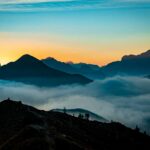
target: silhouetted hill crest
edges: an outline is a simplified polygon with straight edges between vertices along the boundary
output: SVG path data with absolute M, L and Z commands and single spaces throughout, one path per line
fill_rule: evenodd
M 68 63 L 62 62 L 53 58 L 49 57 L 51 58 L 42 59 L 43 64 L 44 63 L 48 66 L 55 69 L 65 72 L 72 74 L 79 74 L 93 80 L 98 79 L 103 79 L 105 76 L 102 72 L 100 67 L 97 65 L 92 64 L 80 63 Z
M 58 150 L 62 149 L 73 150 L 86 150 L 84 149 L 93 150 L 108 150 L 113 149 L 118 150 L 122 149 L 123 150 L 130 149 L 149 150 L 150 137 L 145 134 L 140 133 L 138 130 L 134 130 L 130 129 L 119 123 L 114 122 L 108 123 L 103 123 L 95 121 L 89 121 L 84 119 L 78 118 L 62 113 L 50 111 L 49 112 L 38 110 L 28 105 L 25 105 L 20 102 L 16 102 L 8 99 L 4 101 L 0 102 L 0 150 L 27 150 L 25 149 L 32 150 L 34 149 L 39 150 Z M 15 111 L 17 107 L 22 108 L 17 111 Z M 6 109 L 1 110 L 2 107 Z M 10 106 L 12 109 L 10 110 Z
M 102 67 L 102 69 L 103 73 L 107 75 L 107 76 L 122 75 L 141 76 L 145 76 L 149 74 L 150 74 L 150 50 L 147 51 L 142 53 L 138 55 L 126 55 L 122 57 L 121 61 L 118 61 L 110 63 L 107 65 Z
M 27 84 L 31 84 L 41 86 L 54 86 L 70 84 L 86 84 L 92 82 L 92 80 L 78 74 L 73 74 L 73 75 L 56 69 L 54 68 L 49 67 L 46 65 L 41 61 L 34 57 L 27 54 L 25 55 L 24 55 L 17 60 L 1 67 L 0 68 L 0 79 L 8 80 L 26 83 Z
M 138 55 L 126 55 L 122 57 L 122 61 L 136 59 L 145 59 L 150 58 L 150 50 L 146 50 L 148 51 L 142 53 Z

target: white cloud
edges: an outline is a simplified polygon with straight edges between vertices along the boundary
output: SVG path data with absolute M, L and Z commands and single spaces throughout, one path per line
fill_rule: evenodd
M 20 84 L 13 82 L 0 81 L 0 99 L 3 100 L 9 97 L 15 100 L 20 100 L 26 103 L 37 107 L 38 108 L 48 110 L 55 108 L 63 108 L 64 106 L 67 108 L 84 108 L 92 111 L 106 118 L 106 119 L 119 121 L 129 126 L 134 127 L 138 125 L 143 128 L 143 130 L 147 129 L 150 133 L 149 128 L 150 130 L 150 87 L 150 80 L 145 78 L 129 77 L 114 77 L 110 78 L 100 81 L 96 81 L 92 83 L 85 86 L 78 85 L 62 86 L 54 88 L 40 88 L 35 86 Z

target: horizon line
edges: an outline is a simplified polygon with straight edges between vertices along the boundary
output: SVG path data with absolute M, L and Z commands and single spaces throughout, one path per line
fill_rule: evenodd
M 8 64 L 16 61 L 22 57 L 26 55 L 28 55 L 37 59 L 41 61 L 44 59 L 49 59 L 47 58 L 55 59 L 55 60 L 63 63 L 70 64 L 67 62 L 70 62 L 74 64 L 78 64 L 82 63 L 87 64 L 98 65 L 96 66 L 102 67 L 106 66 L 111 63 L 119 61 L 121 61 L 121 59 L 125 56 L 131 56 L 129 55 L 137 56 L 147 52 L 150 51 L 150 49 L 146 50 L 145 51 L 138 54 L 129 54 L 123 55 L 120 59 L 120 60 L 113 61 L 108 63 L 104 65 L 100 65 L 95 63 L 90 63 L 82 61 L 78 62 L 75 62 L 71 60 L 66 61 L 62 61 L 55 57 L 48 56 L 40 59 L 40 58 L 37 57 L 31 54 L 27 53 L 21 55 L 16 59 L 14 61 L 10 61 L 6 63 L 2 64 L 0 61 L 0 67 L 4 66 Z

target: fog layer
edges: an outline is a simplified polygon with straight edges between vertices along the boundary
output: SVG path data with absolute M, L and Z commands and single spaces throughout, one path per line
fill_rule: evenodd
M 150 80 L 145 78 L 133 77 L 123 77 L 117 76 L 112 78 L 108 78 L 104 80 L 94 82 L 84 86 L 78 85 L 61 86 L 53 88 L 42 88 L 30 85 L 26 85 L 21 83 L 11 82 L 0 80 L 0 99 L 1 101 L 8 98 L 8 97 L 14 100 L 22 101 L 22 102 L 36 107 L 40 109 L 49 110 L 55 108 L 64 108 L 62 107 L 71 108 L 82 108 L 87 109 L 102 116 L 107 119 L 117 121 L 134 128 L 137 124 L 143 130 L 147 130 L 149 133 L 150 127 Z

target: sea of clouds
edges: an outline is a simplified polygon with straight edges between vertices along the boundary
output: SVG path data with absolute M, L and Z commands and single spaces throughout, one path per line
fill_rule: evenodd
M 145 130 L 150 133 L 150 79 L 137 77 L 125 77 L 117 76 L 115 77 L 109 78 L 91 83 L 87 85 L 70 85 L 62 86 L 51 88 L 46 88 L 42 87 L 42 88 L 30 85 L 26 85 L 21 83 L 11 82 L 0 80 L 0 101 L 8 98 L 8 97 L 14 100 L 22 101 L 22 102 L 36 107 L 40 109 L 49 110 L 56 108 L 64 108 L 62 107 L 71 108 L 82 108 L 87 109 L 91 111 L 100 115 L 109 120 L 118 121 L 128 126 L 134 128 L 137 124 L 143 131 Z

